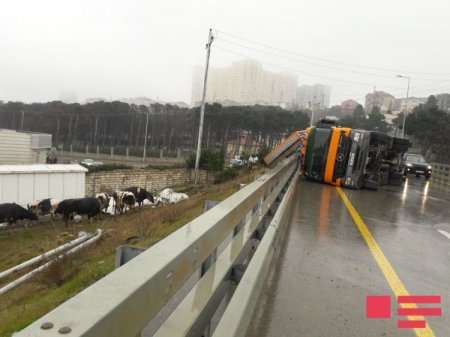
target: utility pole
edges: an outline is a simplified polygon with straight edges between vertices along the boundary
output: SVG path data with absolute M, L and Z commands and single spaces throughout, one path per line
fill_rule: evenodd
M 207 85 L 207 81 L 209 64 L 211 45 L 214 39 L 214 37 L 212 33 L 212 29 L 209 30 L 208 42 L 206 45 L 207 52 L 206 61 L 206 65 L 204 79 L 204 83 L 200 116 L 198 139 L 195 166 L 195 172 L 194 185 L 197 185 L 198 179 L 199 164 L 201 151 L 201 145 L 203 129 L 204 112 L 205 108 L 205 102 Z
M 402 129 L 401 138 L 404 138 L 405 127 L 406 119 L 406 113 L 408 108 L 407 104 L 408 104 L 409 93 L 410 81 L 410 76 L 407 76 L 397 75 L 398 78 L 407 78 L 408 80 L 407 90 L 405 104 L 405 108 L 403 112 L 403 118 Z
M 143 158 L 142 160 L 144 163 L 146 156 L 147 139 L 148 137 L 148 126 L 149 114 L 149 109 L 151 112 L 151 108 L 152 110 L 151 104 L 148 111 L 147 110 L 145 134 L 144 147 L 143 154 Z
M 22 110 L 21 125 L 21 130 L 23 131 L 24 117 L 24 110 Z

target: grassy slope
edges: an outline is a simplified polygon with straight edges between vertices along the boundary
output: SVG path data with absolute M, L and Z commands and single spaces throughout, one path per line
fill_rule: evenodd
M 48 270 L 31 280 L 0 296 L 0 337 L 9 336 L 15 331 L 22 329 L 32 322 L 107 274 L 114 269 L 115 251 L 116 247 L 122 244 L 131 244 L 129 238 L 138 236 L 144 238 L 135 245 L 143 247 L 149 247 L 182 226 L 202 213 L 205 200 L 222 200 L 235 192 L 237 183 L 241 182 L 245 183 L 251 181 L 252 177 L 246 175 L 220 185 L 205 186 L 191 195 L 189 199 L 178 204 L 156 209 L 147 208 L 137 212 L 115 217 L 108 217 L 100 221 L 94 221 L 90 224 L 85 220 L 80 224 L 68 228 L 58 224 L 55 228 L 49 224 L 36 226 L 26 230 L 0 230 L 0 271 L 5 270 L 26 260 L 58 246 L 73 239 L 78 231 L 86 231 L 93 232 L 97 227 L 106 230 L 103 238 L 97 243 L 72 257 L 63 259 Z M 0 282 L 0 287 L 18 276 L 14 276 Z

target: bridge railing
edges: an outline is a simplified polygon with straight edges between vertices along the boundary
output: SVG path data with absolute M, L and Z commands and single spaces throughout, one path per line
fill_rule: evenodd
M 450 185 L 450 165 L 443 164 L 437 163 L 432 163 L 432 175 L 431 173 L 432 180 L 448 185 Z
M 108 336 L 112 337 L 139 336 L 148 323 L 157 318 L 161 311 L 183 285 L 198 273 L 202 276 L 171 313 L 169 317 L 154 333 L 158 336 L 191 336 L 210 335 L 209 325 L 215 306 L 222 301 L 223 285 L 229 281 L 234 266 L 243 261 L 242 257 L 256 233 L 264 216 L 271 213 L 276 201 L 280 201 L 281 195 L 288 189 L 287 195 L 292 196 L 292 186 L 288 186 L 294 176 L 297 161 L 291 158 L 283 161 L 282 165 L 268 171 L 262 176 L 144 252 L 33 323 L 15 336 L 31 336 L 36 337 L 59 336 L 63 333 L 69 336 Z M 290 207 L 277 211 L 259 245 L 265 251 L 259 255 L 260 247 L 256 251 L 255 256 L 260 256 L 257 260 L 267 268 L 267 259 L 286 218 L 286 211 Z M 236 329 L 242 330 L 245 324 Z

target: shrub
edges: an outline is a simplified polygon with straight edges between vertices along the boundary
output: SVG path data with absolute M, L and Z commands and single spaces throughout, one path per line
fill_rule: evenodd
M 225 160 L 225 151 L 222 149 L 218 151 L 213 150 L 208 148 L 202 150 L 199 164 L 199 168 L 210 171 L 222 171 L 224 166 Z M 192 153 L 186 160 L 186 164 L 188 168 L 195 168 L 196 153 Z
M 238 176 L 239 172 L 239 169 L 237 168 L 227 168 L 222 171 L 217 173 L 215 176 L 214 182 L 212 183 L 217 184 L 222 183 L 230 180 Z
M 89 174 L 90 173 L 105 171 L 110 171 L 122 169 L 133 169 L 133 167 L 128 165 L 122 164 L 108 164 L 97 166 L 89 166 L 81 164 L 79 164 L 85 167 L 89 170 Z

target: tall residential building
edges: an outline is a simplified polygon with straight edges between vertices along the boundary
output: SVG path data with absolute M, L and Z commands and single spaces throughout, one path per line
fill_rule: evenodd
M 395 97 L 391 95 L 388 93 L 381 91 L 375 91 L 375 92 L 367 94 L 365 98 L 365 104 L 364 108 L 366 112 L 366 113 L 370 113 L 373 109 L 375 106 L 380 108 L 381 113 L 385 113 L 389 111 L 393 111 Z
M 450 113 L 450 94 L 446 93 L 442 93 L 444 94 L 440 94 L 436 95 L 437 103 L 440 109 L 448 113 Z
M 352 114 L 356 108 L 359 104 L 357 101 L 350 99 L 349 99 L 342 102 L 341 103 L 341 110 L 343 114 Z
M 286 73 L 275 73 L 264 70 L 261 64 L 249 59 L 241 61 L 233 62 L 231 67 L 221 68 L 210 68 L 208 76 L 208 83 L 206 97 L 206 102 L 211 103 L 219 103 L 227 105 L 235 104 L 250 105 L 258 104 L 267 105 L 273 105 L 290 104 L 294 103 L 297 86 L 297 76 Z M 203 88 L 203 83 L 204 69 L 201 67 L 195 67 L 193 75 L 191 105 L 196 106 L 201 104 Z
M 394 112 L 400 112 L 405 111 L 410 112 L 416 107 L 421 104 L 426 103 L 427 99 L 428 98 L 409 97 L 406 103 L 406 98 L 403 98 L 395 99 L 394 104 L 392 110 Z
M 331 91 L 331 87 L 321 84 L 316 84 L 312 85 L 303 85 L 297 88 L 297 92 L 296 103 L 301 107 L 305 108 L 309 108 L 314 105 L 319 105 L 320 108 L 328 108 L 330 104 Z

